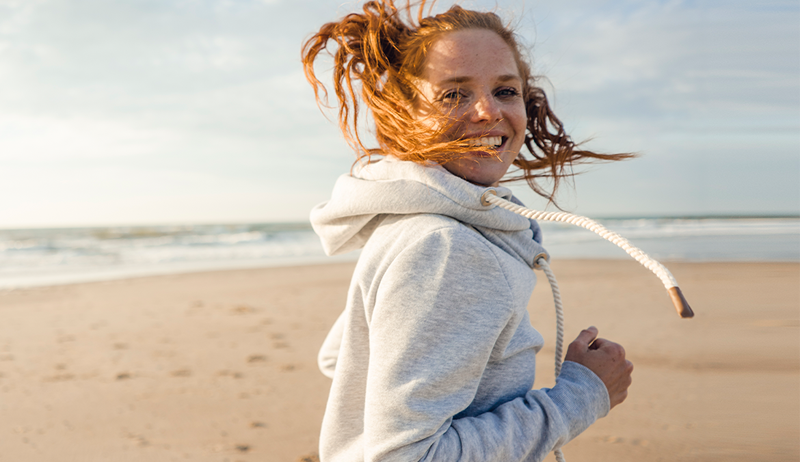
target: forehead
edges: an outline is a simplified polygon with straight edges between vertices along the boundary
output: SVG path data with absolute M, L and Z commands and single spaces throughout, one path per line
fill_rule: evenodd
M 445 33 L 432 44 L 423 68 L 422 77 L 434 84 L 442 80 L 472 78 L 490 79 L 495 76 L 519 75 L 515 54 L 509 45 L 495 32 L 483 29 L 471 29 Z

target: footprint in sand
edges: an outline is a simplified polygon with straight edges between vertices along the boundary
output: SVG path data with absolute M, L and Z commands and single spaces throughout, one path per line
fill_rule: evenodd
M 282 349 L 289 348 L 289 343 L 285 341 L 285 335 L 281 333 L 273 333 L 269 335 L 273 342 L 273 348 L 278 349 Z
M 126 436 L 133 441 L 136 445 L 140 447 L 144 447 L 149 445 L 149 441 L 143 436 L 142 435 L 130 434 L 130 433 L 126 435 Z
M 170 375 L 174 377 L 188 377 L 192 375 L 192 374 L 191 370 L 185 369 L 180 369 L 178 370 L 172 371 Z
M 247 362 L 249 363 L 253 363 L 266 362 L 268 358 L 264 355 L 257 354 L 255 355 L 251 355 L 247 358 Z
M 237 315 L 246 314 L 250 314 L 256 312 L 256 309 L 247 305 L 239 305 L 234 307 L 230 310 L 232 314 Z
M 608 443 L 615 444 L 624 442 L 624 439 L 620 437 L 614 436 L 607 436 L 602 439 L 603 442 Z
M 226 370 L 222 370 L 217 373 L 218 376 L 230 376 L 236 379 L 239 379 L 243 377 L 243 374 L 238 372 Z
M 68 381 L 74 379 L 74 374 L 70 374 L 66 373 L 68 374 L 58 374 L 44 378 L 44 381 L 49 382 L 57 382 Z

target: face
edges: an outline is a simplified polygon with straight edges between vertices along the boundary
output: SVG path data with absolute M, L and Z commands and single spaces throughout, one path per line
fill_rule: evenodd
M 432 44 L 419 84 L 421 100 L 430 104 L 432 110 L 448 115 L 457 122 L 446 133 L 447 140 L 466 139 L 465 143 L 476 148 L 465 156 L 442 165 L 451 173 L 475 184 L 485 186 L 495 185 L 505 174 L 523 146 L 527 124 L 527 117 L 522 92 L 522 82 L 512 50 L 496 32 L 482 29 L 473 29 L 446 33 Z M 480 148 L 495 145 L 496 154 Z

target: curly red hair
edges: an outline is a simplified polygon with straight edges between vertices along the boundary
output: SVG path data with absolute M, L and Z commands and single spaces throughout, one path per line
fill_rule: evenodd
M 431 161 L 442 164 L 463 156 L 470 150 L 461 139 L 442 141 L 449 124 L 447 114 L 438 115 L 444 123 L 432 124 L 413 115 L 412 110 L 419 94 L 414 84 L 421 76 L 431 45 L 445 33 L 470 29 L 485 29 L 495 32 L 508 44 L 514 55 L 523 85 L 523 94 L 528 118 L 525 145 L 532 158 L 520 153 L 514 161 L 517 171 L 503 179 L 504 183 L 525 179 L 534 191 L 552 201 L 561 178 L 572 175 L 571 167 L 579 163 L 628 159 L 632 154 L 602 154 L 580 149 L 565 132 L 563 125 L 550 108 L 544 91 L 537 86 L 524 50 L 515 34 L 495 13 L 467 10 L 457 5 L 440 14 L 424 17 L 426 6 L 429 14 L 435 1 L 409 2 L 399 10 L 393 0 L 374 0 L 365 2 L 362 13 L 351 13 L 338 21 L 325 24 L 302 47 L 302 60 L 306 77 L 313 86 L 318 103 L 327 104 L 327 90 L 315 73 L 314 65 L 322 50 L 328 50 L 329 41 L 336 45 L 333 57 L 334 92 L 337 98 L 339 125 L 347 141 L 354 149 L 359 160 L 375 155 L 390 155 L 400 159 L 422 163 Z M 379 149 L 367 149 L 362 142 L 358 121 L 362 105 L 371 113 Z M 553 189 L 549 192 L 538 183 L 539 179 L 551 179 Z M 416 20 L 412 11 L 416 5 Z

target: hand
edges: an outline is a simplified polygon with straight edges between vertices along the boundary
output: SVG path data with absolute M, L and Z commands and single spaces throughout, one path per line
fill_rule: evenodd
M 631 375 L 633 368 L 632 362 L 625 360 L 625 350 L 621 345 L 602 338 L 597 338 L 598 329 L 593 326 L 580 332 L 577 338 L 569 345 L 565 360 L 576 362 L 588 368 L 600 378 L 606 386 L 610 400 L 610 407 L 612 408 L 624 401 L 627 396 L 627 391 L 632 382 Z

